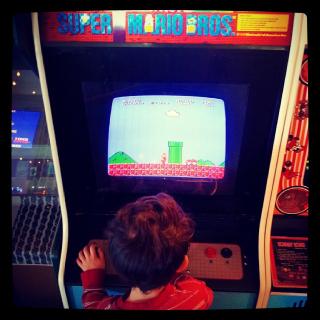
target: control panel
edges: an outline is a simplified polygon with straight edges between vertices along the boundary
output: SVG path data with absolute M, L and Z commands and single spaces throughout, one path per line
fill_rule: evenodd
M 221 243 L 217 244 L 209 243 L 191 243 L 188 254 L 189 258 L 189 269 L 191 274 L 195 277 L 199 278 L 214 279 L 237 280 L 241 280 L 243 277 L 243 273 L 241 251 L 239 246 L 235 244 L 227 244 Z
M 189 270 L 192 276 L 199 278 L 209 279 L 240 280 L 243 278 L 243 272 L 241 252 L 240 247 L 235 244 L 229 244 L 221 243 L 217 244 L 209 243 L 191 243 L 188 253 L 189 259 Z M 108 240 L 99 240 L 91 240 L 90 243 L 95 243 L 102 248 L 107 255 Z M 106 256 L 106 274 L 115 275 L 116 273 L 109 260 Z

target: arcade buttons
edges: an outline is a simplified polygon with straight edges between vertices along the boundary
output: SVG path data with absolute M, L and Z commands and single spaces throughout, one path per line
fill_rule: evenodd
M 231 249 L 227 247 L 225 247 L 221 249 L 220 253 L 222 257 L 226 258 L 226 259 L 231 257 L 233 253 Z

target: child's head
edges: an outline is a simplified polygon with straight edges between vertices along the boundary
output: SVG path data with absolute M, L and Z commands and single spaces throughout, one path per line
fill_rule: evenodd
M 164 193 L 160 193 L 154 196 L 148 196 L 142 197 L 134 202 L 128 204 L 119 210 L 109 227 L 109 256 L 114 267 L 120 275 L 124 277 L 132 287 L 138 287 L 143 291 L 145 291 L 157 288 L 168 283 L 183 261 L 189 247 L 189 243 L 194 231 L 194 222 L 184 212 L 172 197 Z

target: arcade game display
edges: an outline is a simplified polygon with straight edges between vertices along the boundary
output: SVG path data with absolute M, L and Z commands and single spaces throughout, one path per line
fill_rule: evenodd
M 305 44 L 305 16 L 300 13 L 227 11 L 150 10 L 146 11 L 106 11 L 50 12 L 33 15 L 33 34 L 44 102 L 51 141 L 56 141 L 53 158 L 62 213 L 63 238 L 58 279 L 64 307 L 81 308 L 81 292 L 80 271 L 75 262 L 79 250 L 90 241 L 95 240 L 107 247 L 105 229 L 119 208 L 141 196 L 164 192 L 171 194 L 196 223 L 196 229 L 189 252 L 191 274 L 204 280 L 216 292 L 212 309 L 265 308 L 266 304 L 266 252 L 270 238 L 266 238 L 267 222 L 270 217 L 270 205 L 275 204 L 273 183 L 279 169 L 278 156 L 284 144 L 283 135 L 288 132 L 289 113 L 293 105 L 290 97 L 297 91 L 298 73 Z M 105 287 L 109 293 L 123 293 L 128 287 L 114 271 L 107 267 Z M 292 203 L 282 205 L 291 208 Z

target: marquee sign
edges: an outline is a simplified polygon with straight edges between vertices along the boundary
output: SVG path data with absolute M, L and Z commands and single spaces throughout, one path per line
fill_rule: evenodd
M 41 25 L 42 39 L 46 42 L 81 42 L 146 43 L 195 44 L 253 45 L 282 46 L 290 45 L 293 20 L 293 13 L 256 12 L 232 11 L 200 11 L 178 10 L 153 10 L 148 11 L 88 11 L 66 12 L 53 12 L 41 14 Z

